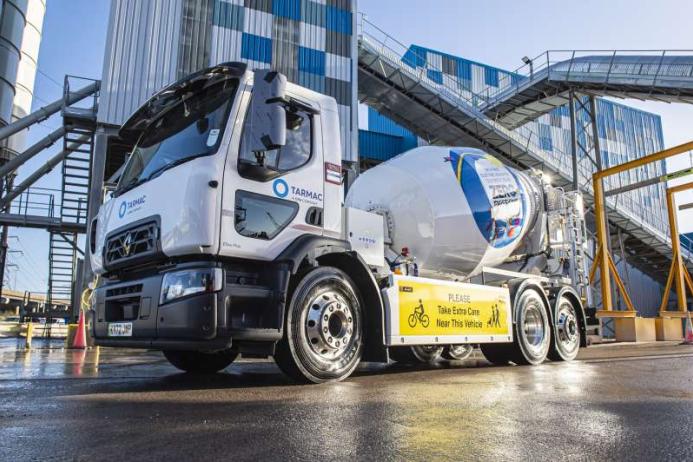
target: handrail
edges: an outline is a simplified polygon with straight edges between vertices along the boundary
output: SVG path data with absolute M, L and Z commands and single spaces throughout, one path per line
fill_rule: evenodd
M 402 60 L 414 58 L 426 63 L 426 57 L 422 56 L 388 35 L 381 29 L 364 18 L 359 33 L 359 39 L 363 45 L 370 46 L 383 57 L 387 58 L 394 65 L 398 65 L 400 72 L 406 72 L 412 79 L 436 89 L 440 95 L 446 97 L 450 103 L 456 104 L 464 107 L 466 111 L 476 114 L 479 118 L 483 118 L 510 139 L 524 146 L 526 150 L 532 149 L 536 152 L 541 152 L 549 164 L 567 178 L 572 178 L 572 167 L 569 163 L 571 157 L 568 153 L 555 148 L 551 151 L 544 151 L 539 144 L 539 137 L 537 133 L 525 126 L 513 131 L 507 129 L 495 121 L 484 116 L 478 109 L 480 105 L 475 99 L 479 94 L 463 87 L 457 78 L 446 78 L 453 86 L 445 82 L 441 83 L 433 81 L 426 76 L 426 70 L 432 70 L 442 72 L 442 70 L 428 63 L 426 68 L 413 68 L 408 65 L 402 65 Z M 623 194 L 620 200 L 619 211 L 632 220 L 643 222 L 643 228 L 650 232 L 659 236 L 663 241 L 667 240 L 668 225 L 663 217 L 649 216 L 644 216 L 642 205 L 637 203 L 628 195 Z M 580 176 L 583 182 L 587 181 L 586 191 L 591 192 L 591 185 L 589 181 L 595 170 L 581 162 L 578 167 Z M 382 34 L 393 44 L 397 44 L 403 49 L 404 53 L 399 53 L 386 45 L 385 40 L 380 40 L 367 30 L 366 25 L 371 26 Z M 609 208 L 615 209 L 617 205 L 613 198 L 607 198 L 606 202 Z M 604 186 L 612 186 L 612 181 L 606 181 Z M 547 61 L 551 61 L 551 55 L 547 51 Z

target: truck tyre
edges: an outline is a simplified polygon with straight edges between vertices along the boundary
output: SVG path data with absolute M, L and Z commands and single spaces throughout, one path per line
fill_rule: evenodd
M 555 300 L 553 307 L 553 320 L 551 332 L 552 336 L 551 347 L 549 351 L 549 358 L 555 361 L 572 361 L 577 355 L 580 347 L 581 337 L 579 321 L 576 308 L 573 301 L 564 295 L 562 295 Z
M 234 361 L 238 355 L 237 351 L 229 349 L 215 352 L 186 351 L 174 350 L 164 350 L 163 353 L 166 358 L 172 365 L 181 370 L 189 373 L 204 374 L 210 374 L 215 373 L 224 369 Z
M 458 344 L 446 346 L 443 352 L 443 356 L 445 359 L 459 361 L 464 360 L 470 357 L 474 349 L 473 345 L 469 344 Z
M 517 294 L 513 305 L 515 314 L 513 349 L 514 353 L 510 359 L 517 364 L 537 365 L 543 362 L 547 357 L 551 343 L 550 323 L 548 313 L 543 299 L 536 289 L 529 287 Z
M 319 267 L 303 275 L 293 291 L 286 314 L 284 336 L 277 346 L 274 360 L 283 372 L 296 381 L 318 383 L 341 380 L 349 376 L 357 366 L 362 356 L 364 344 L 362 303 L 351 279 L 342 270 L 332 267 Z
M 514 352 L 512 344 L 500 344 L 491 343 L 487 344 L 481 344 L 480 348 L 485 358 L 494 365 L 506 365 L 510 363 Z
M 441 361 L 444 347 L 440 346 L 430 345 L 417 345 L 411 347 L 411 351 L 413 355 L 418 362 L 430 364 L 434 364 Z

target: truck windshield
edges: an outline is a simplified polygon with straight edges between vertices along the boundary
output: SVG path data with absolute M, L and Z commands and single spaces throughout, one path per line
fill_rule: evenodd
M 238 86 L 238 79 L 225 78 L 220 81 L 211 82 L 207 81 L 203 87 L 184 89 L 174 103 L 164 108 L 161 113 L 142 133 L 130 157 L 118 184 L 115 194 L 120 194 L 153 178 L 168 169 L 197 157 L 214 154 L 217 150 L 223 134 L 224 126 Z

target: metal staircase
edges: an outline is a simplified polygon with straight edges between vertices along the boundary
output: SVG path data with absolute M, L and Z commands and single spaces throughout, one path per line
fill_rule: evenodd
M 523 128 L 521 132 L 513 130 L 486 114 L 482 109 L 486 101 L 485 95 L 473 94 L 459 82 L 451 80 L 435 81 L 429 77 L 430 62 L 427 69 L 412 67 L 405 58 L 410 49 L 363 18 L 358 37 L 358 99 L 433 144 L 460 145 L 480 148 L 492 153 L 521 168 L 536 168 L 550 175 L 554 186 L 573 189 L 573 168 L 571 154 L 554 149 L 548 154 L 541 148 L 539 135 Z M 664 276 L 671 257 L 671 248 L 666 223 L 649 224 L 638 216 L 638 206 L 625 201 L 615 202 L 614 198 L 607 198 L 610 220 L 626 232 L 636 247 L 647 250 L 633 253 L 632 262 Z M 577 169 L 581 184 L 592 177 L 594 168 L 582 161 Z M 587 207 L 592 204 L 591 185 L 588 183 L 583 192 Z M 683 256 L 687 263 L 693 263 L 693 254 L 686 251 Z
M 82 225 L 86 228 L 91 169 L 96 123 L 97 102 L 98 92 L 88 99 L 80 106 L 71 106 L 65 105 L 62 109 L 63 123 L 65 131 L 63 138 L 63 150 L 66 154 L 61 163 L 61 184 L 59 208 L 60 223 L 64 226 Z M 62 304 L 69 303 L 72 298 L 72 287 L 75 275 L 78 254 L 83 255 L 78 242 L 79 233 L 63 230 L 51 230 L 50 234 L 47 303 L 51 304 L 58 301 Z M 65 76 L 64 100 L 69 101 L 71 94 L 71 84 L 76 80 L 84 81 L 88 79 Z
M 557 51 L 551 50 L 541 54 L 500 81 L 498 88 L 487 88 L 480 97 L 479 110 L 507 128 L 516 128 L 569 102 L 569 92 L 574 91 L 590 95 L 693 104 L 693 50 L 625 51 L 616 50 L 602 51 L 585 50 Z

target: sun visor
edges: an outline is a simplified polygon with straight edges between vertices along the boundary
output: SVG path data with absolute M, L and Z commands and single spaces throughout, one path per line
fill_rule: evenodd
M 239 78 L 246 72 L 247 64 L 238 62 L 230 62 L 216 65 L 191 74 L 156 93 L 135 112 L 121 127 L 119 131 L 119 138 L 129 142 L 135 142 L 146 127 L 161 114 L 169 108 L 174 106 L 180 102 L 182 97 L 188 92 L 203 88 L 210 82 L 225 78 Z

